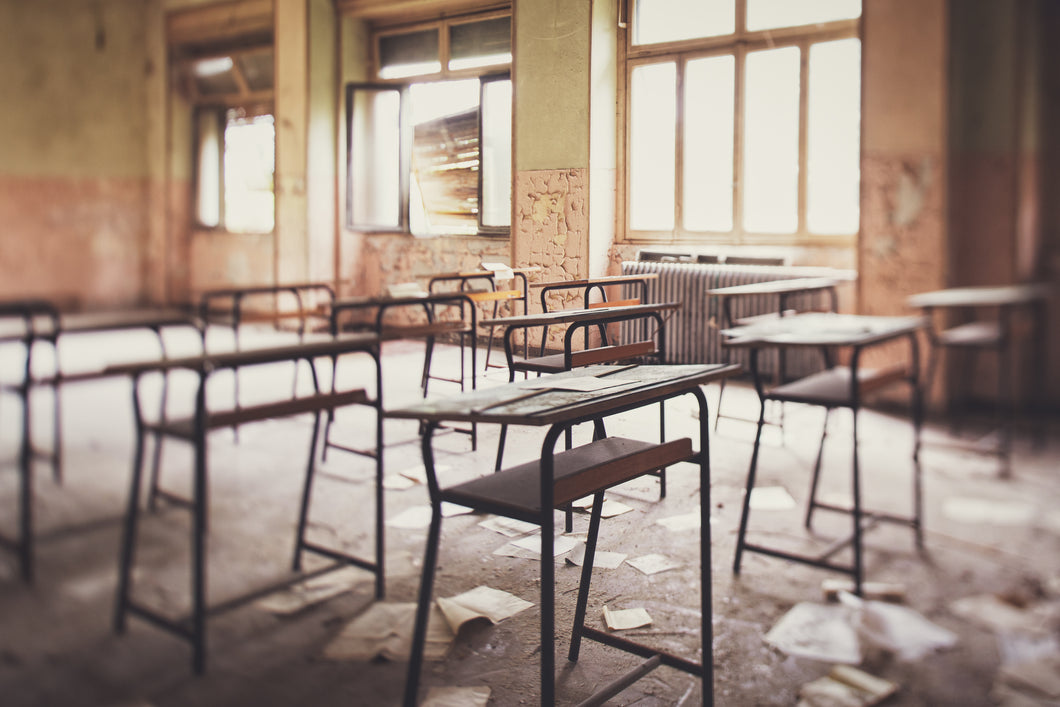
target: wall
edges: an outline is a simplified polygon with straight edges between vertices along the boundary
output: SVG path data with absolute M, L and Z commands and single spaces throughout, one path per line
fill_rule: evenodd
M 119 0 L 79 3 L 45 0 L 31 2 L 0 0 L 0 95 L 4 96 L 4 110 L 0 110 L 0 133 L 4 140 L 0 155 L 0 223 L 3 231 L 0 253 L 0 297 L 44 296 L 85 306 L 130 304 L 145 299 L 146 252 L 142 243 L 148 228 L 150 181 L 147 156 L 146 86 L 150 77 L 163 69 L 148 59 L 144 41 L 147 10 L 144 3 Z
M 513 7 L 514 51 L 513 197 L 512 247 L 515 264 L 540 264 L 544 269 L 540 281 L 575 279 L 589 275 L 589 182 L 590 88 L 592 4 L 589 0 L 517 0 Z

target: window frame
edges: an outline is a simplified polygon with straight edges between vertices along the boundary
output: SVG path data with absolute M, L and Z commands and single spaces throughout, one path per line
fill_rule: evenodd
M 853 246 L 859 232 L 835 234 L 810 233 L 807 228 L 808 86 L 809 49 L 811 45 L 835 40 L 855 38 L 862 41 L 862 17 L 803 26 L 751 31 L 746 30 L 746 0 L 734 0 L 736 4 L 735 32 L 729 35 L 642 45 L 633 45 L 635 12 L 619 31 L 626 36 L 620 42 L 620 104 L 624 111 L 620 127 L 618 205 L 616 216 L 620 228 L 615 241 L 627 243 L 715 245 L 758 245 L 781 246 L 804 245 Z M 781 234 L 746 231 L 743 215 L 743 156 L 745 132 L 745 86 L 746 56 L 750 52 L 796 46 L 800 49 L 797 224 L 795 232 Z M 734 55 L 733 106 L 734 110 L 732 216 L 733 228 L 729 231 L 692 231 L 685 228 L 683 211 L 685 123 L 684 87 L 685 65 L 691 60 L 722 55 Z M 631 75 L 635 67 L 673 61 L 677 68 L 676 91 L 675 185 L 674 226 L 672 230 L 633 230 L 629 221 L 631 145 L 629 120 L 632 114 Z
M 345 229 L 361 233 L 413 235 L 410 222 L 411 180 L 413 138 L 408 105 L 409 87 L 413 84 L 475 79 L 479 81 L 479 110 L 477 127 L 479 140 L 479 163 L 476 192 L 479 206 L 476 216 L 476 234 L 442 233 L 423 237 L 509 237 L 511 232 L 510 220 L 508 226 L 490 226 L 483 224 L 483 201 L 482 138 L 483 122 L 482 97 L 487 83 L 512 79 L 510 62 L 454 70 L 449 68 L 450 55 L 449 28 L 456 25 L 487 21 L 513 15 L 510 8 L 452 16 L 432 20 L 401 24 L 380 24 L 371 31 L 371 53 L 370 80 L 347 82 L 345 88 L 345 130 L 346 140 L 345 177 Z M 399 118 L 400 128 L 399 151 L 400 184 L 398 225 L 390 227 L 355 222 L 353 194 L 353 103 L 355 90 L 398 90 L 400 99 Z M 386 37 L 433 29 L 438 30 L 440 70 L 434 72 L 391 78 L 380 78 L 381 62 L 380 41 Z

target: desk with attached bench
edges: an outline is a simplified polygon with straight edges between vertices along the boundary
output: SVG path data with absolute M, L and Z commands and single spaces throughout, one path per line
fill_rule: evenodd
M 660 663 L 702 677 L 703 705 L 712 704 L 712 631 L 710 519 L 710 469 L 706 400 L 700 387 L 736 373 L 739 366 L 711 365 L 680 366 L 592 366 L 542 378 L 475 391 L 386 413 L 390 417 L 425 421 L 422 448 L 432 512 L 423 568 L 404 703 L 405 707 L 416 706 L 441 528 L 442 503 L 452 502 L 478 510 L 537 524 L 541 530 L 540 580 L 541 604 L 540 635 L 541 705 L 551 707 L 555 702 L 555 625 L 554 510 L 590 494 L 594 498 L 568 659 L 577 661 L 581 638 L 588 638 L 648 659 L 623 679 L 608 685 L 593 704 L 599 704 Z M 589 588 L 605 490 L 678 460 L 697 463 L 700 477 L 701 663 L 629 640 L 585 624 Z M 441 488 L 436 477 L 432 437 L 439 424 L 448 421 L 536 426 L 547 429 L 539 460 L 487 475 L 447 488 Z M 657 443 L 606 436 L 605 418 L 687 394 L 695 398 L 699 407 L 698 451 L 689 437 Z M 594 423 L 594 442 L 567 451 L 555 452 L 556 443 L 565 430 L 584 421 Z M 592 377 L 615 385 L 588 391 L 563 389 L 565 379 Z M 528 389 L 544 382 L 548 387 Z

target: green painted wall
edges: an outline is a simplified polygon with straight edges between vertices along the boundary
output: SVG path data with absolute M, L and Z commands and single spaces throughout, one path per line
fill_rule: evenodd
M 513 75 L 514 79 L 514 168 L 516 172 L 542 169 L 587 168 L 589 164 L 590 47 L 592 12 L 592 0 L 515 0 L 513 10 L 514 42 Z

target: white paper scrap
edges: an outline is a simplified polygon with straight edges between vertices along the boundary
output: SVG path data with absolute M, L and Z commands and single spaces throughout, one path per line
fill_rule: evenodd
M 577 542 L 575 538 L 565 535 L 554 536 L 553 556 L 555 557 L 568 552 L 575 546 Z M 513 540 L 511 544 L 524 550 L 532 552 L 536 555 L 540 553 L 541 543 L 540 536 L 536 535 Z
M 480 686 L 478 687 L 433 687 L 429 688 L 427 695 L 420 707 L 486 707 L 491 693 L 490 687 Z
M 859 638 L 851 622 L 851 609 L 845 606 L 804 602 L 797 604 L 782 617 L 765 636 L 766 641 L 780 650 L 790 655 L 842 664 L 857 665 L 862 659 Z
M 669 530 L 675 532 L 679 532 L 695 530 L 701 528 L 701 514 L 699 509 L 691 512 L 675 516 L 660 519 L 655 522 L 663 526 Z
M 680 564 L 674 562 L 662 554 L 651 554 L 628 560 L 627 563 L 647 575 L 652 575 L 664 571 L 680 567 Z
M 377 602 L 345 626 L 340 632 L 325 648 L 323 654 L 324 658 L 332 660 L 351 660 L 368 661 L 380 656 L 390 660 L 408 660 L 411 652 L 412 637 L 416 607 L 415 603 L 395 603 Z M 424 657 L 428 660 L 442 660 L 454 636 L 440 610 L 433 606 L 429 615 Z
M 606 551 L 600 551 L 599 549 L 594 553 L 593 566 L 594 569 L 614 569 L 621 565 L 627 556 L 626 554 Z M 586 547 L 584 542 L 578 542 L 567 556 L 566 560 L 572 564 L 579 567 L 583 566 L 584 562 Z
M 749 503 L 752 510 L 787 510 L 795 507 L 796 503 L 794 499 L 784 487 L 780 486 L 775 486 L 771 487 L 759 487 L 752 489 Z
M 533 604 L 504 591 L 482 585 L 459 595 L 447 598 L 440 597 L 436 600 L 454 635 L 464 623 L 477 618 L 486 618 L 495 624 L 502 620 L 533 606 Z
M 351 567 L 311 578 L 269 595 L 255 602 L 255 605 L 264 610 L 279 615 L 290 615 L 308 607 L 352 590 L 356 584 L 366 580 L 363 571 Z
M 609 630 L 625 630 L 637 628 L 652 624 L 652 619 L 646 610 L 642 608 L 637 608 L 625 610 L 611 610 L 605 604 L 603 610 L 603 614 L 605 622 Z
M 478 525 L 482 527 L 499 533 L 508 537 L 518 537 L 538 530 L 539 526 L 536 524 L 500 516 L 494 516 L 481 521 Z

